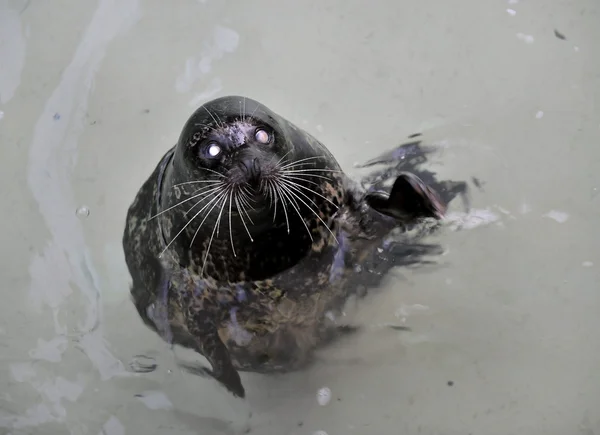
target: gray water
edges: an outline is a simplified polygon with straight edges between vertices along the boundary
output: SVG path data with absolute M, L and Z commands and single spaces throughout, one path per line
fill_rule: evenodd
M 600 150 L 600 7 L 597 0 L 342 1 L 124 0 L 0 0 L 0 173 L 3 237 L 0 271 L 4 284 L 0 301 L 0 434 L 138 435 L 235 434 L 249 427 L 255 435 L 288 434 L 591 435 L 600 433 L 600 311 L 598 289 L 600 261 Z M 129 279 L 120 240 L 127 207 L 164 152 L 176 141 L 183 123 L 195 108 L 213 97 L 235 93 L 255 98 L 325 142 L 350 174 L 359 175 L 353 165 L 399 144 L 409 134 L 423 131 L 425 140 L 441 148 L 431 165 L 444 178 L 481 180 L 482 189 L 472 189 L 470 214 L 453 203 L 444 229 L 434 237 L 446 250 L 436 265 L 411 271 L 398 270 L 379 291 L 356 308 L 355 317 L 365 328 L 360 334 L 324 351 L 321 362 L 306 371 L 275 377 L 243 374 L 248 397 L 244 403 L 231 397 L 212 381 L 181 372 L 169 347 L 143 325 L 128 297 Z M 152 358 L 158 368 L 149 374 L 132 373 L 129 365 L 137 354 Z M 320 388 L 331 389 L 331 401 L 323 407 L 316 398 Z M 386 323 L 409 325 L 411 332 L 386 329 Z M 195 357 L 175 349 L 177 357 Z

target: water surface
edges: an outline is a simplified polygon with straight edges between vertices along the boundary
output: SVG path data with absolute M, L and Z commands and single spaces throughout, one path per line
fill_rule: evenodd
M 165 2 L 153 0 L 41 1 L 0 0 L 0 116 L 2 208 L 4 235 L 0 269 L 4 284 L 0 314 L 0 435 L 231 434 L 248 424 L 256 434 L 419 434 L 552 435 L 600 433 L 599 247 L 600 87 L 600 15 L 597 1 L 518 0 L 410 1 L 253 1 L 214 0 Z M 120 246 L 126 208 L 165 150 L 172 146 L 190 112 L 208 99 L 229 93 L 254 97 L 315 135 L 329 147 L 349 172 L 359 175 L 352 163 L 370 159 L 417 132 L 442 148 L 431 165 L 443 177 L 480 180 L 481 189 L 472 189 L 471 213 L 465 217 L 460 201 L 452 206 L 447 226 L 434 238 L 446 248 L 437 265 L 417 270 L 399 270 L 353 314 L 365 330 L 323 353 L 321 362 L 308 371 L 274 377 L 244 374 L 248 403 L 233 400 L 214 383 L 179 371 L 170 348 L 143 325 L 128 297 L 129 278 Z M 157 370 L 142 375 L 130 372 L 130 361 L 139 354 L 152 358 Z M 317 391 L 329 387 L 333 398 L 325 407 L 317 403 Z M 383 329 L 386 322 L 410 326 L 411 332 Z M 194 357 L 177 349 L 177 356 Z

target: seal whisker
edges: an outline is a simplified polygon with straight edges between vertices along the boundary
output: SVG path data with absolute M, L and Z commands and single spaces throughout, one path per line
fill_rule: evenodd
M 206 186 L 206 185 L 199 188 L 198 188 L 191 193 L 191 195 L 194 195 L 200 192 L 207 194 L 211 189 L 214 189 L 218 187 L 218 185 L 222 184 L 224 184 L 220 181 L 212 185 L 213 184 Z
M 196 181 L 192 181 L 184 182 L 173 185 L 173 187 L 177 187 L 182 185 L 195 184 L 202 183 L 217 184 L 223 182 L 219 180 L 198 180 Z
M 281 172 L 290 173 L 309 172 L 326 172 L 337 173 L 341 173 L 343 172 L 339 170 L 327 169 L 320 169 L 317 168 L 313 169 L 299 169 L 287 170 L 287 169 Z
M 226 178 L 225 175 L 222 174 L 218 172 L 208 168 L 203 168 L 204 171 L 205 169 L 205 171 L 213 173 L 217 175 L 222 178 Z
M 209 206 L 212 201 L 216 198 L 214 198 L 195 214 L 183 227 L 164 248 L 159 255 L 161 258 L 170 246 L 185 229 L 194 221 L 196 217 L 200 215 L 205 208 Z
M 232 220 L 232 211 L 233 193 L 234 189 L 230 187 L 229 192 L 229 211 L 228 215 L 229 221 L 229 229 L 231 246 L 234 257 L 237 257 L 233 241 Z
M 293 196 L 291 197 L 288 195 L 286 195 L 285 198 L 288 199 L 288 200 L 292 206 L 300 207 L 298 203 Z M 282 188 L 286 186 L 285 185 L 281 185 Z M 284 193 L 285 193 L 285 190 L 281 192 Z
M 256 202 L 251 196 L 250 192 L 247 191 L 247 189 L 241 188 L 240 191 L 240 195 L 244 200 L 246 205 L 251 208 L 254 209 L 252 205 L 251 206 L 250 201 L 255 202 Z
M 304 182 L 319 186 L 319 183 L 301 177 L 283 174 L 282 177 L 283 178 L 291 180 L 301 181 Z
M 225 190 L 224 193 L 222 202 L 220 210 L 217 219 L 210 237 L 203 263 L 200 273 L 201 277 L 203 274 L 206 263 L 210 250 L 211 245 L 215 234 L 216 229 L 218 234 L 218 229 L 223 211 L 225 205 L 227 200 L 227 190 Z
M 184 211 L 184 216 L 186 216 L 198 205 L 207 199 L 217 195 L 222 187 L 218 186 L 220 187 L 216 187 L 211 191 L 203 192 L 201 199 L 200 199 L 185 212 Z
M 251 117 L 253 117 L 259 108 L 259 104 L 258 106 L 257 104 L 254 110 L 250 116 Z
M 202 106 L 204 109 L 210 116 L 217 125 L 219 125 L 219 123 L 215 117 L 212 113 L 206 106 Z M 221 127 L 223 126 L 221 122 Z
M 286 156 L 290 154 L 293 151 L 291 150 L 290 150 L 282 156 L 276 163 L 276 167 L 277 166 L 284 160 Z
M 294 185 L 290 183 L 287 187 L 289 192 L 292 194 L 308 208 L 324 225 L 335 240 L 338 245 L 339 245 L 339 241 L 338 241 L 336 236 L 325 222 L 319 215 L 315 210 L 314 210 L 296 194 L 289 189 L 296 189 L 298 188 Z M 299 190 L 296 191 L 309 199 L 312 202 L 309 197 Z M 286 182 L 282 180 L 282 187 L 285 186 Z
M 270 208 L 274 208 L 273 223 L 276 221 L 277 209 L 277 199 L 276 192 L 273 187 L 272 182 L 273 181 L 267 179 L 266 184 L 268 188 L 268 192 L 270 200 Z
M 206 213 L 204 217 L 194 234 L 190 243 L 190 247 L 192 246 L 195 239 L 200 229 L 212 211 L 219 203 L 219 201 L 227 195 L 227 191 L 225 188 L 210 201 L 210 202 L 205 205 L 201 211 L 208 207 L 211 203 L 215 202 L 210 209 Z M 196 214 L 192 220 L 194 220 L 197 215 Z M 216 222 L 215 224 L 215 230 L 216 228 Z M 213 232 L 214 234 L 214 229 Z
M 205 127 L 211 131 L 215 130 L 216 127 L 213 126 L 209 124 L 201 123 L 196 123 L 193 125 L 198 126 Z
M 319 206 L 314 202 L 314 200 L 305 194 L 297 188 L 296 183 L 282 180 L 282 185 L 286 187 L 287 189 L 292 188 L 293 188 L 303 195 L 306 198 L 314 205 L 314 209 L 318 211 L 319 210 Z M 297 197 L 296 193 L 293 197 Z
M 286 179 L 282 177 L 281 182 L 284 183 L 294 186 L 297 188 L 301 188 L 306 190 L 324 199 L 334 206 L 336 209 L 340 207 L 334 203 L 329 199 L 323 195 L 322 195 L 313 189 L 307 187 L 295 182 L 287 180 Z
M 150 217 L 148 220 L 151 220 L 177 207 L 186 202 L 201 196 L 205 196 L 214 191 L 215 190 L 219 189 L 219 187 L 215 187 L 209 186 L 210 190 L 205 192 L 199 193 L 196 195 L 191 196 L 179 202 L 174 205 L 169 207 Z M 202 200 L 198 201 L 201 202 Z
M 184 211 L 184 216 L 187 217 L 192 210 L 198 205 L 203 202 L 206 198 L 203 198 L 195 203 L 192 207 L 185 212 Z M 209 196 L 213 198 L 211 199 L 214 199 L 215 195 L 218 195 L 218 191 L 214 193 Z M 212 203 L 213 202 L 209 202 L 208 204 Z
M 277 204 L 276 193 L 272 185 L 272 180 L 268 179 L 264 181 L 264 182 L 268 197 L 269 197 L 269 208 L 270 208 L 274 209 L 274 213 L 273 222 L 274 223 L 276 219 L 277 208 Z
M 279 168 L 282 169 L 294 169 L 296 168 L 301 169 L 305 169 L 306 166 L 312 165 L 312 166 L 316 165 L 316 162 L 305 162 L 301 163 L 294 163 L 285 168 Z
M 248 206 L 250 206 L 249 201 L 255 202 L 255 201 L 252 197 L 252 195 L 247 186 L 242 186 L 240 189 L 240 191 L 244 196 L 248 203 Z
M 253 242 L 254 240 L 244 220 L 243 215 L 240 211 L 239 215 L 243 225 L 244 226 L 251 241 Z M 238 210 L 241 210 L 240 205 L 238 199 L 238 195 L 234 195 L 234 199 L 236 203 L 236 206 Z
M 297 197 L 288 187 L 284 185 L 280 185 L 282 194 L 284 194 L 290 201 L 290 203 L 296 212 L 303 224 L 306 229 L 309 236 L 312 242 L 314 242 L 314 240 L 311 232 L 301 214 L 298 206 L 294 198 L 295 197 Z
M 290 232 L 289 220 L 287 210 L 285 199 L 282 194 L 280 187 L 278 184 L 274 184 L 275 189 L 278 191 L 285 217 L 286 221 L 287 231 L 288 235 Z
M 222 206 L 221 211 L 219 214 L 216 225 L 216 236 L 219 237 L 220 231 L 221 217 L 223 209 L 224 205 L 225 206 L 227 198 L 227 195 L 225 195 Z M 225 192 L 226 194 L 228 193 L 226 192 Z
M 249 210 L 252 211 L 255 209 L 243 198 L 243 195 L 240 195 L 239 198 L 240 203 L 246 216 L 252 225 L 254 225 L 254 223 L 249 214 L 247 210 L 247 209 L 251 209 Z
M 243 97 L 243 112 L 242 119 L 245 123 L 246 107 L 246 97 Z
M 324 156 L 311 156 L 313 157 L 303 158 L 305 159 L 300 159 L 296 161 L 288 163 L 285 165 L 280 168 L 283 169 L 293 166 L 302 162 L 307 162 L 305 161 L 313 160 L 317 159 L 324 158 Z M 286 155 L 290 153 L 288 151 L 288 153 Z
M 242 208 L 239 213 L 244 212 L 245 212 L 246 215 L 251 224 L 254 225 L 254 222 L 244 207 L 247 207 L 254 211 L 254 207 L 252 207 L 249 203 L 245 194 L 240 190 L 240 191 L 235 193 L 239 193 L 239 201 L 242 206 Z
M 293 175 L 293 176 L 298 177 L 305 177 L 303 178 L 299 178 L 304 181 L 308 181 L 307 178 L 317 178 L 326 180 L 330 181 L 333 179 L 330 177 L 324 176 L 316 174 L 298 173 L 297 173 Z M 284 177 L 290 177 L 292 176 L 287 174 L 282 172 L 281 176 Z

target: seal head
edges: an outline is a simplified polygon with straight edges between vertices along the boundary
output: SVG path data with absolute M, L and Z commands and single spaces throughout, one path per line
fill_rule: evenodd
M 222 97 L 203 105 L 186 122 L 165 175 L 161 193 L 161 224 L 166 243 L 176 253 L 178 262 L 201 276 L 231 282 L 260 280 L 270 277 L 296 264 L 322 235 L 317 226 L 332 226 L 332 219 L 343 198 L 343 186 L 340 166 L 328 150 L 314 138 L 254 100 L 243 97 Z

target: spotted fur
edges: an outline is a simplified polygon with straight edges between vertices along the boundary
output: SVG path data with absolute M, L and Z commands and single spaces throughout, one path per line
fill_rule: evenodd
M 425 255 L 436 252 L 437 247 L 389 239 L 390 232 L 407 224 L 378 210 L 366 200 L 371 193 L 347 178 L 330 152 L 312 136 L 257 102 L 241 97 L 224 97 L 205 104 L 190 117 L 176 146 L 167 152 L 138 192 L 128 211 L 123 241 L 126 260 L 132 279 L 131 295 L 141 319 L 167 341 L 193 349 L 207 358 L 212 368 L 206 371 L 238 397 L 246 395 L 238 371 L 271 372 L 297 369 L 309 362 L 313 351 L 339 330 L 330 313 L 338 313 L 348 297 L 376 285 L 393 265 L 416 263 Z M 238 218 L 230 225 L 237 253 L 234 257 L 225 231 L 213 241 L 209 252 L 209 230 L 202 231 L 190 246 L 195 229 L 194 225 L 165 250 L 168 240 L 190 220 L 184 209 L 176 209 L 153 218 L 169 205 L 191 195 L 190 188 L 178 184 L 190 179 L 194 164 L 186 150 L 196 146 L 207 134 L 220 135 L 231 143 L 244 143 L 244 132 L 258 125 L 266 125 L 278 132 L 278 139 L 298 156 L 323 155 L 321 167 L 339 171 L 327 177 L 312 179 L 315 194 L 306 192 L 318 207 L 318 215 L 302 212 L 303 224 L 299 218 L 292 220 L 290 233 L 286 234 L 282 218 L 271 224 L 263 214 L 255 225 L 265 225 L 264 239 L 251 241 L 246 235 Z M 398 168 L 385 176 L 389 178 L 401 174 Z M 310 230 L 312 242 L 307 233 L 304 224 Z M 383 193 L 383 202 L 390 195 Z M 241 112 L 242 104 L 249 109 Z

